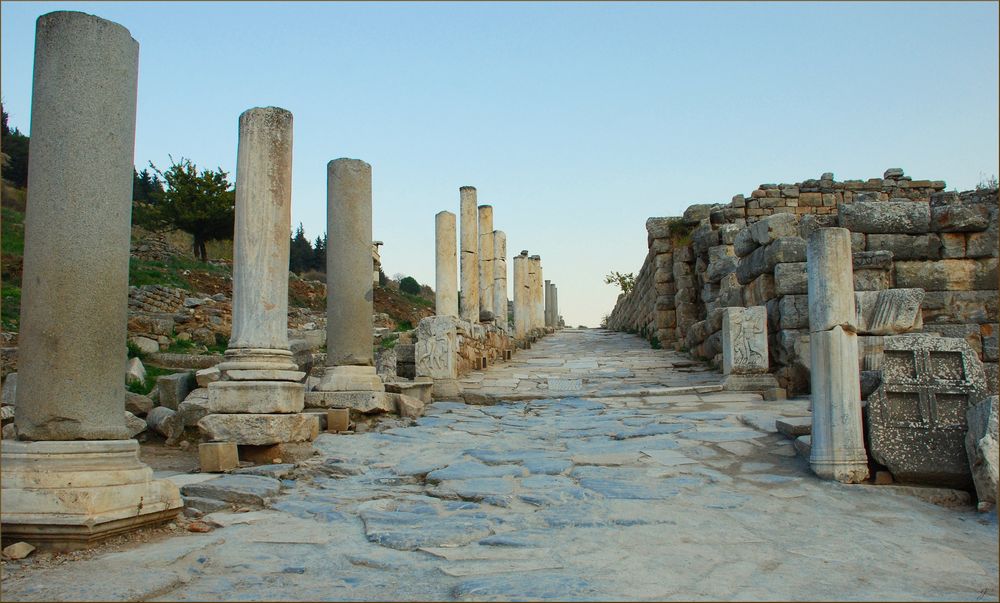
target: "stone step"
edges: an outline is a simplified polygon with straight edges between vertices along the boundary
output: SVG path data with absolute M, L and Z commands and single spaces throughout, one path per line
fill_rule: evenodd
M 811 417 L 787 417 L 775 420 L 775 426 L 778 432 L 783 434 L 788 437 L 794 439 L 800 436 L 811 434 L 811 429 L 812 421 Z

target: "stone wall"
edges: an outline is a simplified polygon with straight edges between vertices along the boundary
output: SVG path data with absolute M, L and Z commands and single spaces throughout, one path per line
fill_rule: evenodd
M 992 392 L 997 389 L 997 319 L 998 189 L 946 192 L 944 181 L 914 180 L 893 168 L 881 178 L 837 182 L 831 174 L 794 184 L 763 184 L 748 196 L 737 195 L 727 204 L 691 205 L 681 217 L 648 219 L 646 224 L 648 252 L 631 293 L 620 297 L 608 320 L 608 328 L 638 333 L 702 359 L 720 363 L 722 308 L 764 306 L 767 310 L 771 373 L 792 395 L 809 392 L 808 306 L 805 255 L 807 235 L 819 227 L 838 226 L 851 230 L 855 290 L 861 292 L 901 288 L 924 290 L 919 318 L 893 332 L 929 332 L 966 339 L 984 362 Z M 861 333 L 862 357 L 881 346 L 881 335 Z

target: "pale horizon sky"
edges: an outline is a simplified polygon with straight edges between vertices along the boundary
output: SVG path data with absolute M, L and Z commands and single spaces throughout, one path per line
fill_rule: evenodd
M 135 166 L 169 166 L 168 156 L 189 158 L 202 168 L 222 168 L 235 177 L 238 114 L 254 106 L 280 106 L 293 112 L 293 229 L 301 221 L 310 240 L 325 231 L 326 162 L 339 157 L 361 158 L 373 166 L 373 239 L 384 241 L 382 260 L 386 274 L 403 273 L 434 286 L 434 215 L 444 209 L 458 214 L 460 185 L 476 186 L 479 203 L 493 205 L 495 228 L 508 234 L 508 259 L 524 248 L 542 257 L 544 277 L 559 285 L 560 310 L 568 325 L 596 326 L 613 307 L 618 291 L 602 281 L 608 271 L 638 272 L 647 250 L 644 224 L 648 217 L 678 215 L 693 203 L 725 202 L 766 182 L 796 182 L 833 171 L 837 180 L 878 177 L 889 167 L 901 167 L 916 179 L 946 180 L 949 189 L 965 190 L 998 173 L 998 4 L 994 2 L 892 3 L 629 3 L 5 2 L 0 3 L 0 88 L 11 125 L 29 133 L 35 18 L 54 10 L 79 10 L 123 24 L 141 45 Z

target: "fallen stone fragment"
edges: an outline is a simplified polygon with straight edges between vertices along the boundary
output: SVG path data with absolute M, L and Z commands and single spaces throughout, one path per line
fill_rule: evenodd
M 154 401 L 147 396 L 131 392 L 126 392 L 125 406 L 125 410 L 137 416 L 144 416 L 150 412 L 154 407 Z
M 35 550 L 35 547 L 26 542 L 19 542 L 6 547 L 2 551 L 3 555 L 8 559 L 17 560 L 25 558 Z
M 124 411 L 125 417 L 125 424 L 129 431 L 129 437 L 134 438 L 147 429 L 147 425 L 146 421 L 136 416 L 132 413 L 128 411 Z
M 181 494 L 186 497 L 190 496 L 218 500 L 242 505 L 263 506 L 280 491 L 281 481 L 267 477 L 251 475 L 224 475 L 219 478 L 203 482 L 185 485 L 181 489 Z
M 991 396 L 972 406 L 966 411 L 968 430 L 965 441 L 969 462 L 979 503 L 990 503 L 995 505 L 998 499 L 998 485 L 1000 481 L 1000 449 L 998 445 L 998 396 Z
M 189 532 L 202 533 L 212 532 L 215 528 L 207 523 L 203 521 L 195 521 L 187 525 L 187 529 Z

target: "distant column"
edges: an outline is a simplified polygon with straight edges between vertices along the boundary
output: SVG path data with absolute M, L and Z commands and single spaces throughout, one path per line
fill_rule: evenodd
M 541 260 L 540 256 L 535 255 L 530 257 L 529 272 L 532 288 L 531 306 L 532 318 L 531 324 L 533 329 L 543 329 L 545 325 L 544 310 L 544 287 Z
M 820 477 L 847 483 L 859 483 L 868 477 L 867 456 L 863 442 L 856 317 L 850 232 L 843 228 L 822 228 L 812 232 L 807 245 L 807 259 L 812 399 L 813 405 L 810 462 L 812 470 Z
M 519 339 L 524 339 L 531 329 L 531 314 L 530 305 L 531 289 L 529 279 L 529 265 L 531 261 L 528 257 L 528 252 L 525 250 L 513 258 L 513 292 L 514 314 L 514 336 Z
M 372 186 L 371 165 L 357 159 L 340 158 L 328 163 L 328 244 L 327 263 L 328 285 L 327 308 L 327 349 L 326 370 L 315 390 L 330 392 L 350 391 L 373 392 L 384 391 L 384 386 L 374 367 L 373 348 L 373 282 L 369 277 L 374 266 L 371 251 L 372 231 Z
M 493 208 L 489 205 L 480 205 L 478 209 L 479 257 L 480 274 L 479 278 L 480 294 L 480 311 L 494 312 L 493 288 L 494 282 L 494 244 L 493 221 Z
M 498 327 L 506 330 L 508 326 L 507 267 L 506 254 L 506 234 L 502 231 L 494 231 L 494 268 L 493 309 L 495 316 L 495 323 Z
M 552 285 L 550 280 L 544 280 L 544 323 L 546 327 L 554 327 L 552 315 Z
M 436 289 L 435 293 L 436 309 L 436 315 L 458 317 L 457 274 L 456 233 L 456 214 L 446 211 L 442 211 L 435 215 L 436 255 Z
M 461 292 L 460 315 L 463 319 L 473 323 L 478 323 L 479 318 L 480 300 L 478 250 L 479 242 L 478 225 L 477 193 L 475 188 L 470 186 L 462 186 L 460 190 L 461 248 Z
M 560 327 L 560 320 L 558 298 L 558 290 L 556 284 L 552 284 L 552 297 L 553 327 L 558 328 Z

